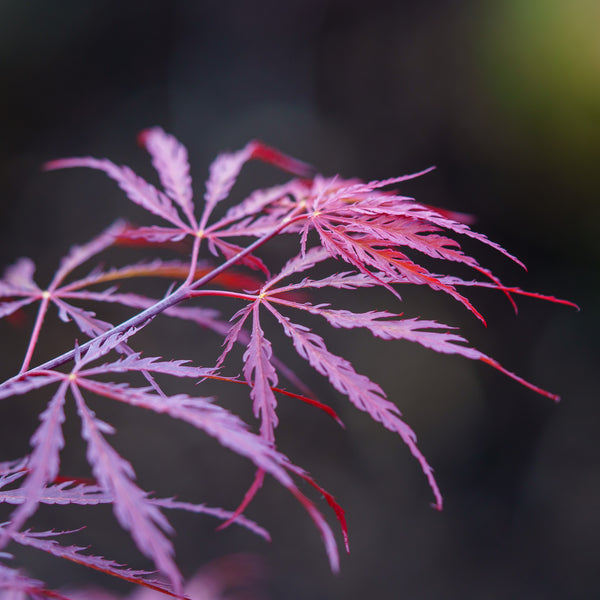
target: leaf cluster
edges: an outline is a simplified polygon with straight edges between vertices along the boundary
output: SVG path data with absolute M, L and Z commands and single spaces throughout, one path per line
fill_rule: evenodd
M 243 515 L 267 475 L 275 479 L 301 503 L 321 534 L 331 569 L 339 570 L 339 556 L 334 534 L 318 503 L 298 486 L 307 481 L 333 509 L 349 548 L 343 508 L 306 471 L 277 449 L 278 404 L 282 396 L 294 397 L 319 408 L 341 424 L 333 408 L 315 396 L 289 365 L 283 363 L 265 329 L 265 317 L 275 321 L 300 357 L 355 406 L 401 438 L 420 465 L 433 492 L 435 508 L 442 509 L 442 497 L 431 468 L 418 447 L 416 436 L 382 388 L 329 348 L 324 335 L 303 325 L 301 315 L 311 315 L 332 328 L 365 329 L 382 340 L 407 340 L 439 352 L 484 362 L 533 390 L 556 400 L 556 396 L 526 381 L 469 344 L 453 327 L 438 322 L 380 310 L 358 313 L 322 302 L 333 289 L 348 293 L 380 286 L 400 300 L 403 285 L 424 285 L 461 303 L 480 320 L 485 320 L 462 290 L 475 286 L 499 289 L 514 304 L 513 296 L 523 294 L 566 304 L 571 303 L 503 285 L 493 273 L 461 250 L 457 237 L 465 236 L 486 244 L 521 265 L 518 259 L 480 233 L 473 231 L 463 216 L 421 204 L 394 191 L 401 182 L 426 172 L 369 183 L 319 175 L 309 166 L 254 140 L 238 151 L 219 155 L 211 166 L 201 202 L 195 202 L 185 146 L 158 127 L 141 132 L 139 140 L 149 153 L 162 187 L 155 187 L 124 166 L 92 157 L 62 159 L 46 164 L 47 170 L 84 167 L 102 171 L 119 185 L 129 199 L 158 219 L 157 225 L 140 227 L 118 221 L 86 244 L 70 248 L 47 287 L 36 283 L 34 262 L 24 257 L 6 269 L 0 283 L 0 318 L 38 307 L 20 372 L 0 385 L 0 401 L 23 401 L 32 390 L 47 389 L 47 400 L 25 456 L 0 462 L 0 501 L 15 507 L 0 528 L 0 551 L 11 543 L 31 546 L 118 577 L 180 596 L 184 593 L 183 578 L 175 562 L 171 526 L 164 512 L 176 509 L 205 514 L 240 525 L 269 540 L 268 531 Z M 146 410 L 183 422 L 255 464 L 256 477 L 236 509 L 227 510 L 154 495 L 137 485 L 134 467 L 108 441 L 116 429 L 90 409 L 89 396 Z M 58 541 L 65 532 L 36 532 L 23 528 L 41 504 L 111 505 L 116 519 L 169 584 L 159 583 L 144 571 L 136 571 Z M 212 330 L 223 340 L 220 353 L 212 365 L 196 365 L 193 360 L 142 355 L 135 335 L 157 318 L 180 320 L 191 327 Z M 246 423 L 211 396 L 166 393 L 160 383 L 166 376 L 201 383 L 210 380 L 246 386 L 257 423 Z M 226 200 L 245 162 L 263 160 L 295 176 L 285 184 L 255 191 L 214 219 L 215 207 Z M 66 404 L 75 405 L 93 478 L 83 482 L 60 472 Z M 33 365 L 48 315 L 53 306 L 61 321 L 74 323 L 82 336 L 60 354 Z M 9 553 L 0 554 L 0 588 L 40 597 L 58 595 L 9 565 Z M 111 246 L 141 245 L 149 257 L 142 262 L 106 267 L 98 259 Z M 274 273 L 260 256 L 260 249 L 276 236 L 288 236 L 291 250 L 285 265 Z M 442 268 L 456 262 L 470 268 L 481 279 L 465 280 L 448 273 L 434 273 L 418 262 L 418 255 L 437 260 Z M 134 284 L 146 277 L 170 283 L 162 298 L 120 289 L 124 282 Z M 123 306 L 132 315 L 121 323 L 111 323 L 104 314 L 109 305 Z M 183 249 L 187 257 L 164 261 L 157 252 L 164 247 Z M 74 271 L 92 262 L 93 266 L 86 276 L 74 277 Z M 243 348 L 241 365 L 231 350 L 236 346 Z M 220 309 L 207 305 L 208 299 L 218 300 Z M 243 308 L 227 312 L 233 300 Z

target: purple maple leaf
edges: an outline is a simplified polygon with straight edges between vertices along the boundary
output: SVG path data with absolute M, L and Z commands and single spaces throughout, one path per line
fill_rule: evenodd
M 402 285 L 422 285 L 458 301 L 484 323 L 484 317 L 463 292 L 473 287 L 494 289 L 506 295 L 516 310 L 515 296 L 522 295 L 569 305 L 573 303 L 507 285 L 460 248 L 461 235 L 485 244 L 522 266 L 521 262 L 501 246 L 473 230 L 467 217 L 419 203 L 391 189 L 428 171 L 372 182 L 316 175 L 311 167 L 255 140 L 239 150 L 220 154 L 211 165 L 201 201 L 195 203 L 187 150 L 178 140 L 157 127 L 142 131 L 139 139 L 150 155 L 162 189 L 142 179 L 129 168 L 93 157 L 62 159 L 46 164 L 47 169 L 86 167 L 102 171 L 119 185 L 130 200 L 159 219 L 159 223 L 142 228 L 118 222 L 86 244 L 70 249 L 47 287 L 34 282 L 35 264 L 24 257 L 6 269 L 0 283 L 0 318 L 40 303 L 20 372 L 0 385 L 0 401 L 48 388 L 47 402 L 31 440 L 31 453 L 19 459 L 2 458 L 0 465 L 0 501 L 15 507 L 8 522 L 0 526 L 0 549 L 10 542 L 27 545 L 163 592 L 140 571 L 131 571 L 108 559 L 85 554 L 79 546 L 61 547 L 50 532 L 21 531 L 40 505 L 112 505 L 115 517 L 141 550 L 169 580 L 176 596 L 185 590 L 170 537 L 173 530 L 163 511 L 176 509 L 205 514 L 243 526 L 268 539 L 267 531 L 242 514 L 269 475 L 301 502 L 321 534 L 332 570 L 340 568 L 335 536 L 318 507 L 297 485 L 298 478 L 314 487 L 336 513 L 348 549 L 344 512 L 333 497 L 277 448 L 280 398 L 298 399 L 322 409 L 341 424 L 334 410 L 316 397 L 291 368 L 280 361 L 268 319 L 281 329 L 299 356 L 361 411 L 401 437 L 420 465 L 433 492 L 437 509 L 443 500 L 431 467 L 417 446 L 415 434 L 382 388 L 329 346 L 325 335 L 310 329 L 296 317 L 306 315 L 336 329 L 365 329 L 380 340 L 413 342 L 437 352 L 484 362 L 534 391 L 557 400 L 557 396 L 529 382 L 470 345 L 455 328 L 432 319 L 377 308 L 359 312 L 321 302 L 320 293 L 383 287 L 400 301 Z M 236 511 L 171 498 L 156 498 L 136 483 L 134 466 L 108 442 L 115 429 L 91 409 L 86 398 L 91 394 L 103 401 L 124 404 L 180 421 L 251 461 L 257 472 Z M 213 366 L 195 366 L 195 362 L 143 355 L 130 345 L 138 332 L 162 315 L 187 322 L 192 332 L 211 330 L 223 344 Z M 212 397 L 164 392 L 157 380 L 166 377 L 247 386 L 257 423 L 256 431 Z M 285 184 L 256 191 L 213 218 L 230 193 L 244 164 L 256 158 L 297 176 Z M 60 456 L 65 444 L 62 428 L 67 403 L 75 404 L 93 480 L 79 481 L 60 475 Z M 73 322 L 86 339 L 37 366 L 31 366 L 49 306 L 56 306 L 60 320 Z M 73 271 L 116 244 L 137 244 L 148 251 L 147 259 L 109 268 L 97 264 L 85 277 L 73 278 Z M 37 597 L 59 595 L 0 563 L 0 588 Z M 260 255 L 263 246 L 278 236 L 287 236 L 291 249 L 281 269 Z M 94 302 L 100 312 L 109 304 L 123 307 L 134 313 L 116 326 L 86 306 Z M 142 277 L 167 282 L 163 298 L 151 298 L 134 287 Z M 479 279 L 467 280 L 446 271 L 454 266 L 470 268 Z M 186 257 L 166 260 L 157 250 L 183 251 Z M 244 347 L 239 365 L 232 351 L 236 343 Z M 280 375 L 292 385 L 294 391 L 279 388 Z M 166 357 L 178 341 L 164 339 Z M 145 387 L 133 382 L 140 374 L 148 381 Z M 223 374 L 233 365 L 235 377 Z M 134 291 L 119 289 L 127 282 Z M 205 303 L 218 300 L 219 309 Z

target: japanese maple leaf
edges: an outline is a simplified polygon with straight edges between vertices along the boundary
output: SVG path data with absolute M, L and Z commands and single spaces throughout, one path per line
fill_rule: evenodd
M 375 307 L 360 313 L 316 301 L 321 290 L 358 290 L 382 286 L 399 299 L 402 285 L 423 285 L 457 300 L 484 323 L 484 319 L 463 291 L 476 286 L 502 291 L 516 309 L 515 294 L 568 304 L 572 303 L 505 285 L 487 268 L 463 251 L 458 240 L 466 236 L 490 247 L 522 266 L 521 262 L 501 246 L 471 228 L 472 221 L 460 214 L 420 204 L 393 189 L 404 181 L 428 171 L 374 182 L 316 175 L 310 167 L 256 141 L 239 150 L 219 155 L 210 167 L 203 198 L 194 202 L 186 147 L 158 127 L 143 131 L 139 140 L 149 152 L 162 189 L 106 159 L 86 157 L 53 161 L 46 168 L 86 167 L 101 170 L 118 183 L 130 200 L 162 220 L 163 224 L 137 228 L 118 223 L 88 243 L 70 250 L 47 288 L 33 281 L 34 263 L 24 258 L 7 269 L 0 283 L 0 318 L 37 301 L 40 306 L 20 373 L 0 385 L 0 400 L 49 386 L 53 389 L 31 440 L 31 453 L 22 460 L 0 462 L 0 501 L 16 505 L 9 523 L 0 528 L 0 548 L 22 534 L 31 546 L 37 534 L 19 531 L 41 503 L 111 504 L 121 526 L 128 531 L 142 552 L 169 578 L 175 594 L 183 592 L 182 579 L 174 560 L 170 525 L 163 511 L 176 508 L 206 513 L 264 532 L 241 514 L 269 474 L 301 501 L 320 531 L 332 569 L 337 570 L 339 561 L 333 534 L 317 507 L 295 485 L 298 476 L 320 491 L 338 516 L 347 547 L 344 513 L 333 497 L 277 449 L 278 399 L 282 393 L 316 405 L 338 420 L 332 408 L 310 396 L 304 383 L 279 360 L 264 318 L 276 321 L 298 354 L 356 407 L 402 438 L 426 475 L 439 509 L 443 501 L 431 468 L 416 444 L 416 436 L 382 388 L 342 356 L 332 351 L 323 335 L 298 321 L 297 315 L 308 315 L 338 329 L 364 328 L 383 340 L 408 340 L 433 350 L 484 362 L 533 390 L 556 400 L 556 396 L 525 380 L 470 344 L 452 327 L 433 320 Z M 114 427 L 97 417 L 85 400 L 89 394 L 162 414 L 189 424 L 252 462 L 257 470 L 254 480 L 235 512 L 172 499 L 156 499 L 136 483 L 134 468 L 108 443 Z M 193 366 L 187 361 L 144 358 L 129 345 L 134 334 L 161 314 L 215 330 L 223 339 L 223 349 L 213 369 Z M 217 380 L 248 386 L 254 413 L 260 424 L 255 434 L 237 417 L 207 397 L 163 393 L 154 376 Z M 164 261 L 156 258 L 115 268 L 97 267 L 86 276 L 71 280 L 73 270 L 123 238 L 152 248 L 185 243 L 191 254 L 187 260 Z M 49 304 L 55 304 L 62 319 L 73 321 L 89 340 L 34 368 L 29 366 Z M 245 162 L 260 159 L 298 176 L 287 183 L 254 192 L 214 219 L 215 209 L 228 197 Z M 76 405 L 93 480 L 86 482 L 63 479 L 60 473 L 60 455 L 65 443 L 62 427 L 68 402 Z M 298 241 L 283 268 L 273 274 L 257 252 L 270 240 L 287 233 Z M 118 284 L 141 277 L 165 278 L 173 282 L 161 299 L 119 289 Z M 136 313 L 115 327 L 78 304 L 90 302 L 119 304 Z M 222 318 L 223 311 L 196 304 L 206 298 L 233 299 L 239 306 L 227 324 Z M 220 374 L 236 343 L 244 346 L 239 379 Z M 0 570 L 15 590 L 35 592 L 37 583 Z M 483 280 L 458 277 L 446 271 L 453 266 L 467 267 Z M 209 252 L 226 260 L 214 265 L 199 260 L 203 240 Z M 306 396 L 277 388 L 282 375 Z M 122 377 L 141 373 L 151 385 L 137 386 Z M 237 264 L 255 269 L 253 276 L 231 271 Z M 74 561 L 80 552 L 74 548 L 63 552 Z M 121 357 L 97 364 L 111 353 Z M 119 568 L 102 562 L 107 572 Z
M 467 340 L 453 331 L 453 327 L 431 320 L 416 318 L 406 318 L 401 314 L 374 310 L 362 313 L 330 308 L 328 304 L 315 304 L 290 300 L 285 295 L 293 291 L 324 288 L 355 289 L 377 285 L 377 279 L 363 269 L 358 272 L 337 273 L 318 279 L 306 277 L 295 283 L 281 283 L 286 279 L 303 273 L 332 258 L 328 246 L 318 246 L 307 250 L 289 261 L 278 274 L 271 277 L 259 291 L 253 294 L 234 294 L 248 301 L 248 305 L 232 318 L 233 324 L 225 342 L 225 348 L 218 362 L 220 366 L 243 330 L 244 322 L 252 317 L 251 335 L 244 358 L 244 375 L 252 387 L 251 397 L 254 404 L 255 415 L 261 419 L 261 435 L 274 444 L 278 418 L 276 412 L 277 402 L 270 386 L 277 384 L 276 368 L 272 363 L 271 345 L 260 324 L 260 309 L 265 309 L 273 315 L 291 340 L 298 354 L 320 373 L 328 378 L 333 387 L 346 396 L 358 408 L 401 437 L 418 461 L 433 491 L 437 509 L 442 507 L 442 498 L 431 468 L 417 446 L 415 432 L 402 420 L 399 408 L 387 399 L 384 391 L 366 376 L 358 373 L 349 361 L 331 352 L 327 347 L 324 339 L 305 326 L 294 322 L 290 317 L 281 312 L 283 308 L 306 312 L 324 318 L 332 327 L 349 329 L 366 327 L 374 336 L 387 340 L 407 340 L 441 353 L 456 354 L 488 364 L 536 392 L 558 401 L 558 396 L 540 388 L 508 370 L 491 357 L 469 346 Z M 571 304 L 564 301 L 486 282 L 469 282 L 437 276 L 440 282 L 449 282 L 453 285 L 478 285 L 494 287 L 517 294 L 532 295 L 549 300 Z M 411 277 L 401 274 L 381 273 L 385 283 L 413 283 Z M 260 482 L 256 481 L 243 504 L 247 504 Z
M 118 166 L 109 160 L 90 157 L 59 159 L 45 164 L 47 170 L 76 167 L 86 167 L 100 170 L 116 181 L 131 201 L 168 223 L 170 227 L 160 226 L 130 228 L 121 234 L 134 238 L 142 238 L 150 242 L 174 242 L 189 236 L 194 240 L 190 273 L 190 278 L 194 271 L 201 240 L 207 239 L 213 252 L 220 251 L 227 259 L 239 252 L 240 247 L 224 240 L 206 226 L 215 207 L 228 196 L 244 164 L 251 159 L 261 160 L 296 175 L 308 175 L 313 173 L 313 168 L 258 141 L 252 141 L 239 151 L 219 155 L 210 166 L 208 179 L 205 187 L 204 202 L 200 218 L 196 217 L 187 151 L 181 143 L 158 127 L 144 130 L 139 137 L 140 142 L 150 154 L 164 190 L 159 189 L 136 174 L 126 166 Z M 251 255 L 239 260 L 244 264 L 268 272 L 262 261 Z
M 169 502 L 157 502 L 134 483 L 135 475 L 132 465 L 118 454 L 107 441 L 106 435 L 114 433 L 113 427 L 98 418 L 86 403 L 84 396 L 86 392 L 163 414 L 185 422 L 215 438 L 224 446 L 249 459 L 262 471 L 271 475 L 290 491 L 305 507 L 321 532 L 333 569 L 337 570 L 339 560 L 332 532 L 320 513 L 295 485 L 291 473 L 306 478 L 305 472 L 294 465 L 261 437 L 251 433 L 239 418 L 212 402 L 211 398 L 193 397 L 182 394 L 167 396 L 158 393 L 151 387 L 139 388 L 128 384 L 104 381 L 106 375 L 139 372 L 202 379 L 213 374 L 214 370 L 189 366 L 183 361 L 163 361 L 155 357 L 143 358 L 136 354 L 94 367 L 90 365 L 125 342 L 136 331 L 130 330 L 126 334 L 110 336 L 103 341 L 94 341 L 83 354 L 77 352 L 74 366 L 70 373 L 40 369 L 33 370 L 0 385 L 0 399 L 25 393 L 52 384 L 58 384 L 58 388 L 40 418 L 42 422 L 31 439 L 33 450 L 27 462 L 27 474 L 19 492 L 22 500 L 12 515 L 8 528 L 0 533 L 6 537 L 17 531 L 48 494 L 48 487 L 59 474 L 60 452 L 64 444 L 62 426 L 68 390 L 74 400 L 82 425 L 82 436 L 87 444 L 87 456 L 100 492 L 109 495 L 118 521 L 131 535 L 142 552 L 151 558 L 162 572 L 169 577 L 176 591 L 181 589 L 181 577 L 173 559 L 173 548 L 166 534 L 171 533 L 171 527 L 159 508 Z M 237 520 L 238 514 L 226 516 Z
M 82 332 L 91 338 L 110 329 L 112 325 L 97 318 L 93 312 L 82 309 L 71 304 L 70 300 L 77 297 L 68 286 L 63 285 L 66 277 L 76 268 L 113 244 L 114 240 L 124 228 L 124 223 L 117 222 L 87 244 L 73 247 L 70 252 L 61 262 L 49 285 L 45 288 L 40 287 L 34 280 L 35 265 L 29 258 L 23 258 L 6 270 L 0 284 L 0 298 L 11 299 L 0 303 L 0 318 L 9 315 L 22 308 L 35 302 L 39 302 L 38 312 L 21 370 L 26 371 L 30 364 L 49 305 L 53 303 L 58 309 L 61 320 L 66 321 L 73 320 Z

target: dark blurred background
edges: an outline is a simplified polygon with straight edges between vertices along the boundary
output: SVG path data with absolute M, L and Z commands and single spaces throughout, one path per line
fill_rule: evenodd
M 358 332 L 332 335 L 330 347 L 382 385 L 416 431 L 422 449 L 435 469 L 446 502 L 443 513 L 432 511 L 427 483 L 403 443 L 351 407 L 306 366 L 293 362 L 298 373 L 339 412 L 347 426 L 344 432 L 314 409 L 281 399 L 280 446 L 340 500 L 347 512 L 352 550 L 337 576 L 330 573 L 316 530 L 290 495 L 269 482 L 247 512 L 272 532 L 272 545 L 234 527 L 219 533 L 209 517 L 175 515 L 177 557 L 186 576 L 216 557 L 242 551 L 260 555 L 268 570 L 267 593 L 273 599 L 396 598 L 419 599 L 600 598 L 600 461 L 598 404 L 600 117 L 600 4 L 593 0 L 385 1 L 327 0 L 76 1 L 0 1 L 0 266 L 27 255 L 36 261 L 38 283 L 45 285 L 66 249 L 93 236 L 120 216 L 141 222 L 146 218 L 106 177 L 90 171 L 40 172 L 47 159 L 77 155 L 107 156 L 153 178 L 148 159 L 135 143 L 137 131 L 156 124 L 175 134 L 188 148 L 198 198 L 211 160 L 220 151 L 239 148 L 257 137 L 332 174 L 369 179 L 390 177 L 436 165 L 438 170 L 402 188 L 422 202 L 477 215 L 476 228 L 524 260 L 528 273 L 484 247 L 466 243 L 465 247 L 509 284 L 575 301 L 582 312 L 522 297 L 517 317 L 501 294 L 477 292 L 471 296 L 488 319 L 487 329 L 450 299 L 430 290 L 408 290 L 401 308 L 382 293 L 350 298 L 361 310 L 384 307 L 456 325 L 478 347 L 524 377 L 562 396 L 557 406 L 485 366 L 398 343 L 377 342 Z M 234 508 L 252 479 L 252 468 L 216 444 L 178 426 L 99 404 L 94 409 L 119 428 L 114 443 L 135 465 L 141 485 L 165 495 Z M 90 523 L 81 541 L 93 544 L 93 550 L 136 566 L 146 565 L 112 522 L 109 511 L 53 507 L 30 520 L 36 528 L 71 528 Z M 1 461 L 25 453 L 43 398 L 4 400 L 0 414 Z M 31 573 L 55 586 L 116 585 L 107 578 L 34 552 L 18 554 Z M 174 340 L 167 351 L 177 358 L 214 359 L 214 339 L 200 334 L 190 341 L 186 328 L 152 324 L 147 334 L 148 353 L 168 352 L 156 341 Z M 1 376 L 11 376 L 20 365 L 26 334 L 13 324 L 0 323 Z M 71 473 L 86 476 L 75 414 L 69 415 L 64 463 Z M 273 168 L 248 165 L 232 198 L 241 198 L 250 188 L 283 180 Z M 37 357 L 69 347 L 74 341 L 51 327 Z M 216 392 L 249 419 L 248 399 L 226 390 Z M 294 358 L 283 340 L 282 358 Z M 28 331 L 35 315 L 28 313 L 24 328 Z

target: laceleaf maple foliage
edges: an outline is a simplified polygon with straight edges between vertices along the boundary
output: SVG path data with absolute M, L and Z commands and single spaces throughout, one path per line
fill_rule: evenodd
M 34 282 L 35 263 L 24 257 L 6 269 L 0 284 L 0 318 L 38 304 L 37 315 L 20 371 L 0 385 L 0 401 L 22 401 L 31 390 L 47 389 L 48 401 L 31 438 L 31 453 L 21 458 L 8 457 L 0 465 L 0 502 L 16 506 L 0 529 L 0 551 L 12 543 L 29 545 L 130 581 L 180 596 L 184 589 L 170 537 L 173 529 L 163 511 L 176 509 L 207 514 L 247 528 L 268 539 L 268 532 L 242 514 L 268 474 L 297 497 L 321 533 L 332 570 L 339 570 L 339 557 L 334 535 L 319 506 L 297 487 L 300 480 L 310 483 L 332 508 L 340 523 L 346 548 L 348 544 L 343 508 L 307 472 L 277 449 L 278 400 L 283 393 L 319 407 L 341 424 L 339 416 L 295 375 L 292 365 L 283 364 L 263 325 L 266 317 L 274 319 L 301 358 L 322 375 L 357 408 L 401 437 L 420 465 L 432 490 L 437 509 L 442 507 L 442 497 L 431 468 L 417 445 L 416 436 L 382 388 L 326 346 L 326 335 L 309 329 L 297 316 L 305 314 L 320 318 L 325 326 L 348 329 L 364 328 L 383 340 L 409 340 L 433 350 L 484 362 L 538 393 L 557 400 L 557 396 L 526 381 L 471 345 L 450 326 L 432 320 L 374 309 L 360 314 L 319 301 L 323 291 L 383 287 L 400 300 L 403 284 L 423 285 L 452 297 L 483 322 L 483 317 L 461 290 L 476 286 L 498 289 L 514 303 L 513 296 L 523 294 L 566 305 L 570 302 L 504 285 L 491 272 L 461 250 L 457 237 L 467 236 L 489 246 L 521 265 L 520 261 L 471 227 L 461 215 L 433 208 L 393 191 L 404 181 L 427 172 L 368 183 L 318 175 L 310 167 L 259 142 L 251 142 L 239 151 L 220 155 L 211 165 L 202 200 L 194 201 L 186 148 L 158 127 L 143 131 L 139 139 L 152 158 L 162 189 L 106 159 L 86 157 L 56 160 L 46 165 L 48 170 L 82 166 L 103 171 L 120 186 L 130 200 L 162 221 L 156 225 L 140 227 L 118 221 L 91 241 L 69 250 L 47 287 Z M 108 442 L 115 429 L 89 408 L 88 395 L 124 404 L 182 421 L 255 464 L 256 477 L 238 507 L 226 510 L 169 498 L 157 498 L 136 484 L 134 466 Z M 40 504 L 112 505 L 116 519 L 169 583 L 168 587 L 143 572 L 59 543 L 63 532 L 23 529 Z M 211 365 L 196 365 L 194 358 L 143 357 L 134 336 L 158 317 L 184 320 L 194 327 L 209 328 L 222 337 L 223 346 Z M 158 381 L 167 376 L 190 379 L 200 384 L 208 379 L 247 386 L 257 422 L 248 424 L 220 405 L 217 398 L 166 393 Z M 263 160 L 296 176 L 283 185 L 257 190 L 213 219 L 216 207 L 227 199 L 243 164 L 252 159 Z M 89 481 L 73 480 L 61 472 L 61 452 L 65 444 L 62 427 L 67 402 L 76 406 L 91 473 Z M 38 343 L 52 304 L 62 321 L 74 323 L 82 335 L 58 356 L 38 358 Z M 38 597 L 57 594 L 9 565 L 10 553 L 1 552 L 0 589 L 19 591 Z M 107 267 L 96 261 L 87 276 L 75 277 L 72 272 L 97 259 L 110 246 L 142 245 L 149 257 L 142 262 Z M 290 256 L 282 268 L 274 273 L 259 255 L 261 247 L 282 234 L 289 238 Z M 448 273 L 433 273 L 418 262 L 419 255 L 438 260 L 441 269 L 456 263 L 470 267 L 479 279 L 466 280 Z M 133 285 L 143 277 L 168 282 L 158 299 L 135 291 L 120 291 L 123 284 Z M 132 315 L 121 323 L 110 323 L 101 313 L 108 304 L 124 306 Z M 165 246 L 183 248 L 188 257 L 165 261 L 156 254 Z M 239 366 L 231 352 L 236 344 L 245 347 Z M 231 299 L 244 305 L 231 316 L 227 306 Z M 220 310 L 205 305 L 207 298 L 220 301 Z M 82 307 L 94 302 L 100 314 Z M 282 389 L 281 378 L 293 389 Z

